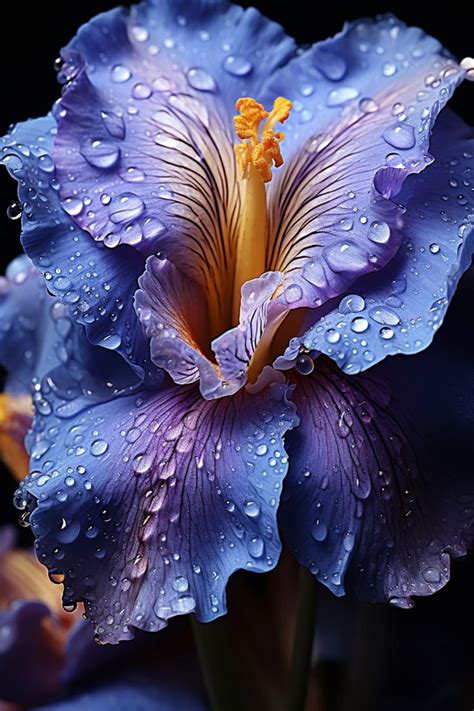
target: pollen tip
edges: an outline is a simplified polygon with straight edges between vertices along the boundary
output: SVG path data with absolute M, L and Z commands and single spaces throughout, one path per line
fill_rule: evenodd
M 242 178 L 248 177 L 250 165 L 254 167 L 260 175 L 264 183 L 270 182 L 272 177 L 272 166 L 279 167 L 283 164 L 283 159 L 279 145 L 285 136 L 281 131 L 275 132 L 274 128 L 277 123 L 283 123 L 288 119 L 292 106 L 292 102 L 284 97 L 275 98 L 272 110 L 268 113 L 264 108 L 264 106 L 251 97 L 242 97 L 238 99 L 235 105 L 239 114 L 234 117 L 234 127 L 237 135 L 243 142 L 235 146 L 235 156 Z M 260 123 L 266 119 L 261 131 L 260 136 Z

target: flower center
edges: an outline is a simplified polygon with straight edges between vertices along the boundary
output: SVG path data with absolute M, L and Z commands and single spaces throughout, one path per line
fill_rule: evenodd
M 282 97 L 275 99 L 272 110 L 268 112 L 254 98 L 246 97 L 236 101 L 236 108 L 239 113 L 234 119 L 235 131 L 241 142 L 234 147 L 237 164 L 241 174 L 241 179 L 245 182 L 235 264 L 232 313 L 233 323 L 238 321 L 241 297 L 240 289 L 246 281 L 258 277 L 265 271 L 267 210 L 265 184 L 272 180 L 272 167 L 279 167 L 284 163 L 279 146 L 285 135 L 281 131 L 275 132 L 274 128 L 277 123 L 283 123 L 288 118 L 292 105 L 290 101 Z M 261 129 L 259 125 L 266 119 Z

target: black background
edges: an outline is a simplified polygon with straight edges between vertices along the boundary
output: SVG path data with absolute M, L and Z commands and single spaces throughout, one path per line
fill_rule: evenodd
M 471 557 L 454 563 L 452 580 L 447 587 L 432 598 L 420 599 L 414 610 L 409 612 L 378 608 L 376 613 L 362 609 L 360 634 L 364 636 L 364 665 L 358 658 L 353 659 L 354 697 L 350 708 L 403 711 L 445 711 L 447 705 L 454 711 L 471 711 L 474 706 L 473 599 L 473 565 Z M 2 6 L 0 53 L 0 131 L 5 133 L 9 123 L 45 114 L 59 94 L 53 63 L 61 48 L 73 35 L 79 26 L 95 14 L 115 6 L 114 0 L 82 0 L 76 3 L 56 2 L 25 3 L 9 1 Z M 345 20 L 391 11 L 409 24 L 420 26 L 438 39 L 460 59 L 474 53 L 474 45 L 471 18 L 461 14 L 458 3 L 434 2 L 426 6 L 413 2 L 409 4 L 377 2 L 366 2 L 348 7 L 336 2 L 327 3 L 297 0 L 279 4 L 261 1 L 253 3 L 267 15 L 283 24 L 300 43 L 308 43 L 331 36 L 340 30 Z M 6 219 L 6 208 L 15 198 L 15 186 L 3 170 L 0 176 L 0 231 L 2 272 L 10 259 L 19 252 L 19 223 Z M 450 105 L 472 125 L 474 121 L 473 85 L 466 82 L 456 93 Z M 7 482 L 7 474 L 0 475 L 0 523 L 6 519 L 14 520 L 16 515 L 7 501 L 14 487 Z M 374 669 L 381 659 L 383 670 L 374 676 Z M 458 297 L 452 308 L 463 309 Z

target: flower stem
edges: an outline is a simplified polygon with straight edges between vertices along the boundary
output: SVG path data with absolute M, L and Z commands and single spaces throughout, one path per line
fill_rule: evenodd
M 192 614 L 191 623 L 201 668 L 211 707 L 213 711 L 241 711 L 244 707 L 240 700 L 240 688 L 236 681 L 234 661 L 232 657 L 230 640 L 228 630 L 227 621 L 224 617 L 210 623 L 200 623 Z
M 289 685 L 287 711 L 304 711 L 308 688 L 314 634 L 316 623 L 317 605 L 316 582 L 313 576 L 305 566 L 301 566 L 299 573 L 298 603 L 292 657 L 289 675 Z

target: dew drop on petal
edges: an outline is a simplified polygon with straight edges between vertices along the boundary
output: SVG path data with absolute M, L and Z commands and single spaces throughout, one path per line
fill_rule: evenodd
M 368 329 L 369 325 L 367 320 L 363 317 L 357 317 L 352 320 L 351 325 L 351 329 L 356 333 L 360 333 L 364 332 Z
M 225 60 L 223 65 L 226 72 L 233 76 L 240 77 L 247 76 L 253 70 L 253 66 L 251 62 L 244 57 L 237 55 L 236 56 L 230 55 Z
M 69 215 L 74 217 L 79 215 L 82 211 L 84 209 L 84 205 L 82 201 L 78 198 L 74 197 L 68 197 L 63 200 L 63 208 Z
M 126 66 L 119 64 L 112 66 L 111 73 L 111 78 L 113 82 L 118 83 L 122 83 L 128 81 L 131 76 L 131 72 Z
M 358 97 L 359 96 L 359 92 L 356 88 L 348 86 L 341 86 L 336 89 L 332 90 L 329 94 L 326 102 L 329 107 L 336 107 L 344 104 Z
M 105 453 L 108 449 L 108 444 L 105 440 L 97 439 L 91 445 L 90 449 L 91 453 L 95 456 L 99 456 Z
M 382 72 L 385 77 L 390 77 L 394 75 L 397 71 L 397 69 L 396 65 L 392 62 L 385 62 L 382 67 Z
M 113 223 L 118 224 L 128 222 L 137 218 L 144 212 L 145 206 L 142 200 L 136 195 L 130 192 L 131 193 L 123 193 L 112 200 L 110 212 L 110 219 Z
M 217 87 L 214 78 L 205 70 L 199 67 L 193 67 L 188 70 L 186 77 L 189 85 L 193 88 L 200 91 L 212 92 L 216 90 Z
M 373 221 L 369 228 L 368 234 L 368 238 L 373 242 L 379 244 L 383 244 L 387 243 L 390 237 L 390 228 L 388 224 L 384 221 Z
M 402 149 L 404 150 L 412 148 L 415 144 L 415 138 L 414 127 L 408 124 L 400 123 L 395 123 L 384 131 L 383 136 L 384 140 L 390 145 L 398 149 Z
M 91 166 L 101 169 L 109 169 L 115 166 L 118 161 L 120 154 L 120 150 L 114 143 L 97 139 L 86 139 L 80 147 L 80 153 Z

